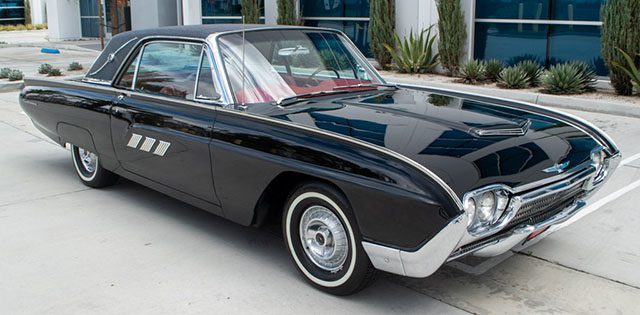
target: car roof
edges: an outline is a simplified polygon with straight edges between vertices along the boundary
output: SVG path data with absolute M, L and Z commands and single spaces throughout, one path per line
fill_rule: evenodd
M 124 32 L 114 36 L 92 65 L 85 78 L 92 81 L 111 83 L 122 63 L 133 49 L 138 46 L 138 43 L 151 37 L 156 38 L 182 38 L 202 40 L 213 34 L 246 30 L 247 31 L 274 29 L 293 29 L 324 30 L 322 29 L 298 26 L 279 26 L 259 24 L 239 24 L 209 24 L 203 25 L 171 26 Z

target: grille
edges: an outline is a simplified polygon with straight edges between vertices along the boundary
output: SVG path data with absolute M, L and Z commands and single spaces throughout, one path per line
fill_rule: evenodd
M 582 182 L 579 183 L 565 190 L 559 191 L 544 197 L 523 203 L 514 217 L 504 229 L 505 230 L 523 223 L 534 224 L 543 221 L 559 212 L 574 203 L 583 193 Z

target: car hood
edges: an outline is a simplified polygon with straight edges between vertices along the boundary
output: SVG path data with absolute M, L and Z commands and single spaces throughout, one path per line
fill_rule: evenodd
M 476 188 L 497 183 L 515 187 L 558 175 L 558 172 L 548 169 L 568 162 L 567 170 L 587 162 L 591 152 L 598 144 L 591 136 L 560 120 L 503 104 L 498 104 L 409 89 L 399 89 L 394 91 L 361 93 L 344 97 L 315 99 L 285 108 L 286 113 L 272 113 L 271 116 L 358 139 L 393 150 L 423 165 L 438 175 L 461 197 L 465 193 Z

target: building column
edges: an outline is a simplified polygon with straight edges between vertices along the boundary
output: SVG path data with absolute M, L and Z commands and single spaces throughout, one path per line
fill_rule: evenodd
M 461 6 L 463 13 L 464 19 L 466 26 L 466 32 L 467 34 L 464 51 L 463 61 L 467 61 L 473 59 L 474 55 L 474 48 L 475 26 L 475 10 L 476 0 L 461 0 Z
M 265 10 L 265 24 L 270 25 L 276 25 L 277 23 L 277 15 L 278 17 L 277 8 L 277 0 L 264 0 Z
M 130 4 L 131 8 L 132 30 L 146 29 L 159 27 L 177 25 L 178 21 L 177 16 L 176 4 L 175 0 L 157 0 L 153 1 L 139 0 L 132 0 Z
M 202 0 L 182 0 L 182 4 L 183 6 L 182 10 L 183 14 L 183 25 L 198 25 L 202 24 Z
M 41 24 L 46 23 L 45 1 L 43 0 L 31 0 L 30 3 L 30 7 L 32 22 L 32 24 Z
M 81 28 L 79 4 L 78 0 L 46 0 L 46 5 L 49 39 L 52 41 L 73 40 L 81 38 Z

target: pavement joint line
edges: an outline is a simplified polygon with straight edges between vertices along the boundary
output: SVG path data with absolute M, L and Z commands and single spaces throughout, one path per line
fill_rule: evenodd
M 424 293 L 419 291 L 414 288 L 395 281 L 394 282 L 392 278 L 386 278 L 386 280 L 393 284 L 394 284 L 412 291 L 417 293 L 421 295 L 427 296 L 452 307 L 462 311 L 471 314 L 476 315 L 479 313 L 475 313 L 453 304 L 449 302 L 444 300 Z
M 15 129 L 32 136 L 41 140 L 44 141 L 44 142 L 55 146 L 58 147 L 59 145 L 55 143 L 51 140 L 50 139 L 39 136 L 28 131 L 13 125 L 5 121 L 1 120 L 0 119 L 0 123 L 4 124 L 10 127 Z
M 31 199 L 21 200 L 8 203 L 4 204 L 0 204 L 0 208 L 4 208 L 10 206 L 28 202 L 37 201 L 50 198 L 73 194 L 90 190 L 92 190 L 92 188 L 85 188 L 78 190 L 70 191 L 59 193 L 43 196 Z
M 640 290 L 640 287 L 620 281 L 596 274 L 591 273 L 577 268 L 566 265 L 556 261 L 551 260 L 538 256 L 537 256 L 532 253 L 522 252 L 518 251 L 514 251 L 514 253 L 519 255 L 526 256 L 546 262 L 555 265 L 574 271 L 609 281 L 625 286 L 638 290 Z
M 640 159 L 640 152 L 629 157 L 624 159 L 620 162 L 619 166 L 623 166 L 632 162 L 638 159 Z

